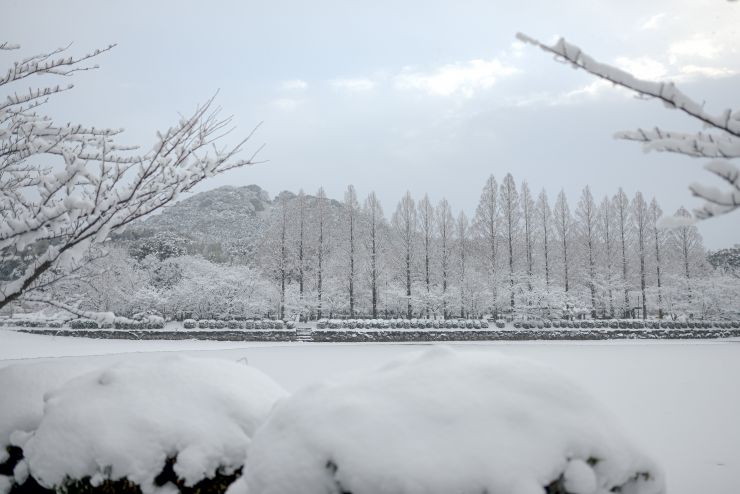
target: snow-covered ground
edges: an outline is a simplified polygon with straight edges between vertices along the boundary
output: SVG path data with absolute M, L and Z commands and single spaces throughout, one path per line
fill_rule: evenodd
M 610 409 L 639 446 L 665 468 L 669 494 L 690 494 L 704 492 L 718 494 L 735 494 L 740 481 L 740 340 L 692 342 L 669 341 L 559 342 L 497 342 L 452 344 L 457 350 L 482 353 L 495 351 L 544 363 L 568 375 Z M 123 360 L 149 359 L 164 352 L 175 352 L 236 360 L 245 358 L 291 392 L 325 377 L 343 374 L 353 370 L 377 367 L 384 362 L 425 346 L 412 344 L 273 344 L 236 342 L 93 340 L 62 337 L 49 337 L 0 331 L 0 367 L 18 363 L 48 361 L 78 366 L 83 363 L 87 366 Z

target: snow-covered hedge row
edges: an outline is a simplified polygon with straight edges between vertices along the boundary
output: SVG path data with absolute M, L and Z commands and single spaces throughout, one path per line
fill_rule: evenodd
M 108 324 L 100 323 L 96 321 L 88 319 L 76 319 L 69 322 L 70 329 L 108 329 L 131 330 L 163 329 L 165 325 L 164 320 L 160 317 L 149 317 L 143 320 L 117 321 L 113 324 Z
M 635 448 L 609 414 L 569 380 L 548 368 L 503 356 L 438 348 L 422 354 L 407 357 L 370 372 L 336 379 L 305 389 L 278 403 L 265 424 L 255 433 L 242 477 L 230 489 L 228 494 L 304 493 L 401 494 L 497 493 L 516 494 L 599 494 L 604 493 L 657 494 L 665 492 L 663 474 L 654 462 Z
M 40 328 L 62 328 L 62 321 L 54 319 L 0 319 L 0 327 L 17 327 Z
M 320 319 L 317 323 L 317 329 L 447 329 L 485 329 L 489 327 L 488 321 L 483 319 L 449 319 L 445 320 L 433 319 L 348 319 L 344 320 L 338 319 Z
M 96 339 L 120 339 L 143 340 L 180 340 L 189 339 L 223 341 L 277 341 L 284 342 L 297 340 L 296 329 L 248 330 L 189 330 L 185 331 L 179 330 L 133 330 L 125 331 L 113 329 L 86 329 L 76 330 L 72 329 L 61 331 L 48 329 L 26 328 L 18 331 L 27 333 L 59 336 L 80 337 Z
M 714 328 L 721 329 L 727 329 L 740 328 L 740 321 L 678 321 L 656 320 L 614 319 L 612 320 L 574 320 L 532 321 L 520 321 L 514 322 L 514 328 L 533 329 L 539 329 L 551 327 L 565 329 L 599 329 L 603 328 L 618 329 L 710 329 Z
M 172 357 L 150 361 L 135 360 L 93 370 L 76 367 L 25 365 L 13 366 L 0 370 L 0 393 L 3 397 L 0 420 L 0 492 L 42 492 L 41 487 L 59 492 L 126 492 L 147 494 L 159 492 L 223 492 L 244 467 L 253 433 L 266 418 L 276 401 L 286 395 L 284 390 L 261 372 L 244 364 L 225 360 Z M 10 454 L 3 454 L 10 445 Z
M 254 330 L 277 329 L 293 329 L 296 324 L 292 321 L 272 320 L 268 319 L 240 320 L 233 319 L 231 320 L 190 320 L 189 325 L 196 324 L 199 329 L 237 329 Z M 187 327 L 185 329 L 193 329 Z
M 438 342 L 463 341 L 482 341 L 571 340 L 649 339 L 707 339 L 740 337 L 740 329 L 609 329 L 578 329 L 568 330 L 552 329 L 496 329 L 476 330 L 460 329 L 450 330 L 360 329 L 332 329 L 316 330 L 311 333 L 312 340 L 316 342 Z

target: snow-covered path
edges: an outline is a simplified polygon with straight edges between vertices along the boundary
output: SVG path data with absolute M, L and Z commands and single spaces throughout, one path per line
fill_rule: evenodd
M 474 352 L 496 351 L 545 363 L 569 375 L 608 406 L 637 442 L 663 465 L 667 473 L 668 492 L 675 494 L 694 494 L 698 492 L 717 494 L 735 494 L 740 479 L 740 341 L 708 341 L 696 342 L 666 341 L 619 341 L 615 342 L 525 342 L 453 344 L 456 349 Z M 247 358 L 249 363 L 265 372 L 291 391 L 325 377 L 376 366 L 403 353 L 420 349 L 422 345 L 406 344 L 270 344 L 229 342 L 175 341 L 90 340 L 62 337 L 48 337 L 0 331 L 0 367 L 31 361 L 106 362 L 135 358 L 152 358 L 160 352 L 182 352 L 195 355 L 233 359 Z

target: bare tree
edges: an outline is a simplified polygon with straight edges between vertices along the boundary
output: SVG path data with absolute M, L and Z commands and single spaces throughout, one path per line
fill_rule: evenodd
M 344 204 L 347 224 L 347 231 L 346 244 L 348 267 L 347 276 L 349 308 L 349 316 L 354 318 L 355 312 L 355 286 L 357 254 L 356 243 L 356 232 L 358 220 L 359 206 L 354 186 L 349 185 L 345 194 Z
M 327 253 L 328 243 L 326 237 L 327 213 L 327 198 L 323 186 L 317 191 L 316 212 L 317 246 L 317 259 L 317 318 L 322 318 L 324 283 L 325 261 Z
M 303 301 L 304 295 L 305 256 L 305 233 L 306 211 L 306 199 L 305 194 L 301 188 L 295 201 L 298 212 L 297 258 L 298 270 L 299 294 L 301 301 Z
M 664 242 L 664 229 L 659 227 L 659 222 L 662 215 L 662 211 L 654 197 L 649 205 L 649 221 L 654 243 L 657 292 L 658 314 L 659 319 L 663 319 L 663 305 L 662 282 L 662 275 L 661 271 L 662 265 L 662 257 L 661 253 Z
M 614 217 L 612 203 L 608 197 L 604 197 L 598 209 L 600 239 L 603 247 L 604 271 L 604 278 L 609 304 L 609 311 L 610 317 L 614 317 L 613 280 L 614 248 Z
M 396 237 L 398 241 L 397 248 L 402 259 L 401 263 L 403 272 L 407 304 L 407 317 L 411 318 L 413 313 L 412 308 L 412 278 L 414 255 L 415 242 L 417 233 L 417 217 L 415 203 L 408 190 L 399 203 L 392 219 Z
M 504 179 L 500 188 L 499 199 L 502 217 L 503 235 L 508 248 L 509 279 L 510 285 L 510 304 L 512 311 L 515 305 L 514 288 L 515 255 L 514 251 L 515 244 L 518 240 L 519 231 L 520 225 L 521 213 L 518 194 L 515 182 L 511 174 L 507 174 Z
M 375 193 L 371 191 L 366 200 L 364 206 L 364 215 L 368 223 L 367 228 L 367 250 L 369 254 L 369 262 L 371 297 L 371 314 L 373 319 L 377 318 L 379 279 L 381 244 L 381 230 L 383 223 L 383 211 L 380 203 Z
M 552 221 L 552 213 L 545 190 L 543 189 L 538 196 L 537 211 L 541 233 L 543 260 L 543 269 L 546 288 L 549 287 L 550 281 L 550 254 L 549 250 L 550 230 L 550 224 Z
M 446 319 L 448 315 L 447 304 L 447 294 L 450 272 L 450 260 L 454 230 L 454 221 L 449 203 L 446 199 L 442 199 L 436 209 L 436 216 L 437 230 L 439 234 L 440 261 L 442 293 L 442 309 L 443 317 Z
M 421 236 L 422 237 L 424 256 L 424 276 L 427 298 L 428 301 L 431 291 L 431 286 L 430 269 L 432 254 L 432 244 L 434 233 L 434 209 L 427 195 L 426 194 L 418 204 L 418 217 Z M 430 312 L 428 302 L 425 307 L 426 318 L 429 318 Z
M 576 210 L 578 232 L 582 247 L 587 254 L 583 260 L 586 267 L 590 296 L 592 317 L 596 317 L 596 286 L 595 282 L 596 274 L 596 262 L 595 257 L 597 214 L 595 202 L 588 186 L 583 191 Z
M 491 309 L 495 314 L 496 310 L 496 274 L 500 220 L 501 222 L 498 195 L 498 184 L 493 175 L 490 175 L 481 193 L 480 199 L 476 211 L 474 222 L 475 231 L 483 240 L 483 244 L 485 263 L 488 273 L 488 282 L 491 295 Z
M 639 260 L 640 274 L 640 285 L 642 301 L 642 315 L 643 319 L 647 319 L 646 288 L 646 266 L 647 244 L 649 214 L 648 207 L 641 193 L 637 192 L 632 202 L 631 206 L 637 240 L 637 255 Z
M 521 187 L 521 195 L 522 217 L 524 225 L 524 242 L 526 258 L 528 285 L 529 290 L 532 290 L 533 260 L 533 241 L 534 219 L 536 208 L 534 201 L 527 182 L 523 181 Z
M 704 104 L 693 100 L 683 93 L 671 82 L 654 82 L 639 79 L 620 69 L 597 61 L 576 46 L 567 42 L 562 38 L 551 47 L 520 33 L 516 36 L 522 41 L 539 47 L 573 66 L 614 84 L 637 92 L 640 96 L 659 100 L 668 108 L 680 110 L 714 132 L 683 133 L 666 131 L 662 129 L 629 131 L 616 133 L 617 138 L 642 142 L 645 150 L 667 151 L 694 157 L 712 158 L 704 168 L 727 182 L 729 188 L 724 190 L 696 183 L 690 185 L 691 192 L 696 196 L 705 200 L 705 204 L 694 212 L 695 217 L 701 219 L 730 212 L 740 208 L 740 169 L 728 160 L 740 158 L 740 111 L 727 110 L 716 116 L 704 110 Z
M 458 275 L 460 302 L 460 317 L 464 318 L 466 314 L 465 310 L 467 278 L 466 268 L 468 261 L 468 246 L 469 222 L 465 213 L 461 211 L 458 216 L 456 227 L 456 232 L 458 248 Z
M 572 259 L 569 257 L 572 232 L 573 228 L 573 221 L 564 191 L 561 190 L 557 197 L 554 210 L 555 230 L 559 238 L 560 250 L 563 266 L 563 286 L 566 293 L 569 291 L 569 283 L 570 277 L 569 270 Z
M 628 278 L 628 247 L 631 241 L 629 201 L 621 186 L 612 201 L 613 207 L 616 217 L 616 224 L 621 258 L 623 291 L 624 300 L 623 311 L 623 317 L 627 317 L 630 309 L 629 305 Z
M 156 142 L 148 152 L 136 153 L 135 148 L 118 144 L 115 139 L 122 129 L 99 129 L 70 124 L 57 125 L 52 117 L 42 115 L 37 112 L 51 98 L 74 87 L 52 85 L 13 93 L 12 85 L 32 76 L 66 77 L 98 67 L 87 63 L 113 46 L 81 56 L 66 56 L 68 47 L 28 57 L 14 64 L 0 80 L 0 87 L 9 90 L 0 106 L 0 260 L 4 263 L 18 258 L 30 246 L 46 245 L 27 265 L 19 276 L 10 281 L 0 283 L 0 308 L 23 297 L 30 300 L 33 291 L 49 285 L 85 262 L 91 247 L 104 241 L 110 233 L 165 206 L 206 178 L 239 167 L 254 163 L 254 155 L 247 159 L 236 159 L 251 134 L 230 147 L 217 146 L 222 138 L 232 130 L 230 116 L 222 119 L 212 97 L 166 131 L 158 133 Z M 36 294 L 35 301 L 52 302 L 42 294 Z M 7 43 L 1 43 L 0 50 L 18 49 Z

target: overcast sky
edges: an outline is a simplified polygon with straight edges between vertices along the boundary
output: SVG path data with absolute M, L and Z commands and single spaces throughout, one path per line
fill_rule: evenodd
M 354 184 L 361 197 L 375 189 L 389 215 L 406 189 L 419 198 L 426 192 L 434 202 L 446 196 L 454 208 L 472 214 L 487 176 L 494 174 L 499 182 L 508 171 L 537 191 L 545 186 L 552 201 L 561 188 L 569 195 L 572 210 L 584 185 L 590 185 L 597 198 L 623 187 L 630 198 L 639 189 L 649 198 L 655 196 L 666 211 L 699 205 L 686 188 L 693 181 L 721 185 L 702 168 L 703 160 L 656 153 L 645 154 L 636 143 L 613 140 L 614 131 L 659 126 L 679 131 L 699 130 L 692 121 L 654 101 L 644 101 L 557 62 L 543 52 L 515 41 L 517 30 L 549 42 L 562 35 L 602 61 L 617 65 L 647 79 L 671 79 L 714 111 L 740 106 L 740 2 L 693 0 L 610 1 L 580 0 L 509 2 L 477 1 L 255 1 L 243 2 L 63 1 L 0 0 L 0 31 L 4 40 L 22 44 L 22 51 L 2 54 L 2 67 L 14 58 L 71 43 L 74 54 L 118 42 L 115 50 L 99 58 L 100 70 L 75 75 L 76 90 L 59 98 L 49 110 L 57 118 L 93 125 L 125 128 L 124 142 L 150 146 L 156 129 L 164 129 L 220 88 L 219 102 L 245 133 L 262 120 L 253 145 L 267 144 L 260 157 L 270 163 L 228 173 L 205 182 L 200 190 L 219 186 L 257 183 L 273 195 L 282 190 L 314 192 L 322 184 L 330 197 L 341 198 L 347 185 Z M 740 212 L 700 224 L 709 249 L 740 243 Z

